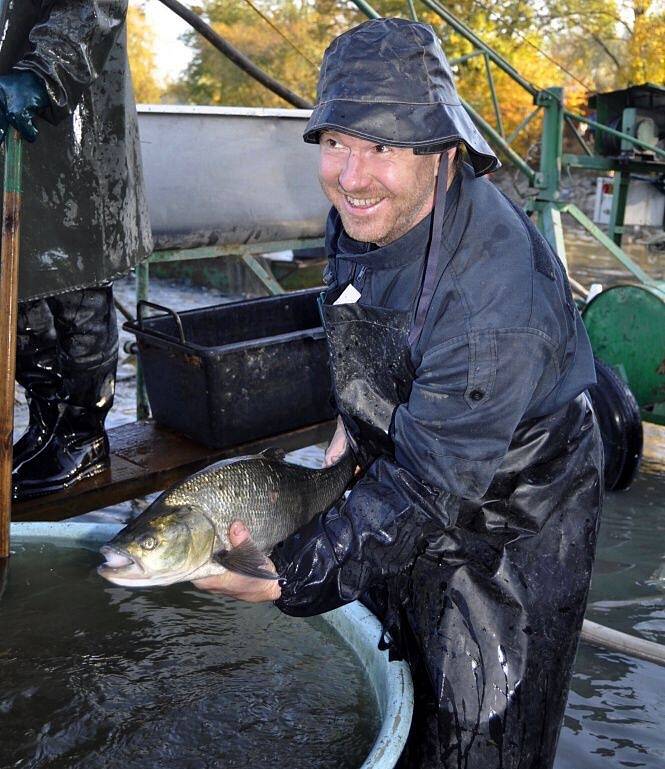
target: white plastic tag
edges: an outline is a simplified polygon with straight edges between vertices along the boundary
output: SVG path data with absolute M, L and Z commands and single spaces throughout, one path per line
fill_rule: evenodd
M 339 305 L 356 303 L 362 294 L 352 285 L 346 286 L 346 288 L 333 304 L 335 305 Z

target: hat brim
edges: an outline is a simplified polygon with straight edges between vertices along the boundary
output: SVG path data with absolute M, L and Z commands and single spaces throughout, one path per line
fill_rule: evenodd
M 416 154 L 429 154 L 443 151 L 448 146 L 460 142 L 465 143 L 476 177 L 497 170 L 502 164 L 476 128 L 462 104 L 447 104 L 439 102 L 410 104 L 390 102 L 375 102 L 364 100 L 333 99 L 318 104 L 314 109 L 303 135 L 305 142 L 318 143 L 320 133 L 325 130 L 335 130 L 363 139 L 393 146 L 412 148 Z

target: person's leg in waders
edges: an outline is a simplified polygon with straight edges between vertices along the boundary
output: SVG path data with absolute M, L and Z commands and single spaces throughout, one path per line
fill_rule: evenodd
M 13 447 L 13 468 L 15 469 L 42 449 L 51 437 L 59 415 L 58 399 L 61 381 L 57 360 L 56 339 L 52 315 L 45 299 L 19 303 L 16 367 L 16 380 L 24 389 L 29 411 L 29 425 Z
M 106 416 L 113 403 L 118 352 L 118 336 L 111 284 L 104 286 L 65 293 L 45 300 L 53 317 L 55 352 L 50 347 L 51 361 L 56 363 L 49 371 L 49 392 L 57 390 L 58 418 L 45 445 L 16 467 L 13 475 L 14 499 L 23 499 L 58 491 L 104 470 L 109 465 L 109 447 L 104 425 Z M 25 348 L 29 350 L 28 339 L 31 335 L 28 330 L 22 337 Z M 37 368 L 37 357 L 33 356 L 33 379 Z M 29 397 L 34 401 L 33 386 Z M 25 367 L 21 377 L 26 381 Z

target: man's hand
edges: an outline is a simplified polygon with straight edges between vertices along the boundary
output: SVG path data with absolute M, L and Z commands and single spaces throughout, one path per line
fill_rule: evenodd
M 49 106 L 50 102 L 46 88 L 42 80 L 36 75 L 29 71 L 14 71 L 10 74 L 0 76 L 0 144 L 4 139 L 10 125 L 16 128 L 24 139 L 33 143 L 37 138 L 39 132 L 35 124 L 34 120 L 45 107 Z
M 343 455 L 347 449 L 348 445 L 348 440 L 341 416 L 337 417 L 337 426 L 334 434 L 326 450 L 323 465 L 324 467 L 328 467 L 336 463 Z
M 192 581 L 197 588 L 224 595 L 249 602 L 260 602 L 277 600 L 281 594 L 281 589 L 277 580 L 260 579 L 249 577 L 226 570 L 223 574 Z M 229 528 L 229 540 L 232 547 L 236 547 L 250 537 L 250 532 L 242 521 L 234 521 Z M 270 560 L 266 558 L 266 568 L 275 571 L 274 566 Z

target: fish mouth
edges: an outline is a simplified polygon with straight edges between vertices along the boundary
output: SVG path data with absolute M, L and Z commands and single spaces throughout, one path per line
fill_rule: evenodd
M 182 580 L 187 576 L 177 572 L 161 575 L 149 574 L 139 560 L 129 555 L 126 551 L 110 545 L 106 545 L 100 548 L 100 553 L 106 558 L 106 562 L 97 567 L 97 573 L 110 582 L 116 585 L 126 587 L 145 587 L 166 586 Z
M 100 553 L 107 560 L 96 569 L 99 575 L 111 581 L 119 583 L 120 578 L 124 581 L 134 581 L 145 577 L 145 571 L 139 562 L 125 551 L 109 545 L 106 545 L 100 548 Z

